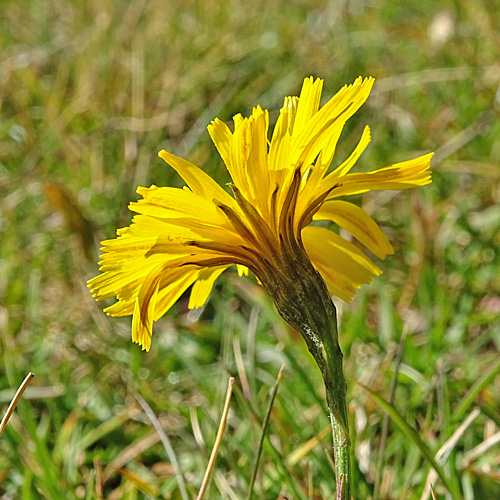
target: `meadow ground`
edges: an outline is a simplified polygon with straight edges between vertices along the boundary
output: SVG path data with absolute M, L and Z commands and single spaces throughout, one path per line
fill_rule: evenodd
M 500 58 L 500 4 L 496 0 L 428 1 L 187 1 L 183 0 L 91 1 L 48 0 L 41 2 L 3 0 L 0 9 L 0 403 L 2 411 L 29 370 L 36 374 L 0 439 L 0 499 L 77 499 L 194 498 L 199 489 L 218 427 L 229 376 L 236 378 L 226 429 L 206 498 L 246 499 L 264 415 L 281 365 L 285 368 L 268 423 L 253 498 L 330 499 L 334 487 L 331 446 L 321 377 L 303 342 L 278 316 L 271 302 L 256 282 L 228 271 L 219 280 L 204 311 L 188 311 L 185 297 L 157 324 L 152 348 L 147 355 L 130 342 L 130 318 L 107 318 L 86 289 L 86 280 L 97 274 L 98 243 L 131 221 L 127 206 L 138 185 L 183 185 L 177 175 L 156 156 L 162 147 L 201 166 L 222 184 L 230 180 L 205 129 L 215 115 L 228 122 L 237 111 L 247 116 L 255 104 L 269 109 L 273 123 L 285 95 L 296 95 L 305 76 L 325 78 L 325 98 L 360 75 L 377 78 L 372 96 L 345 128 L 334 164 L 348 156 L 366 123 L 371 126 L 373 141 L 355 168 L 368 171 L 434 150 L 433 184 L 410 191 L 367 193 L 357 200 L 379 222 L 395 248 L 395 255 L 377 263 L 385 273 L 360 291 L 350 305 L 339 303 L 340 335 L 349 390 L 351 429 L 356 459 L 354 499 L 430 499 L 425 487 L 430 473 L 429 449 L 464 499 L 500 499 L 500 252 Z M 359 385 L 392 402 L 387 425 L 382 403 Z M 436 498 L 449 498 L 440 480 L 434 483 Z

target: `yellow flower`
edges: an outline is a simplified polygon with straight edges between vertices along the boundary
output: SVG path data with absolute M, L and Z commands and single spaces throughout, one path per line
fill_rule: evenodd
M 146 350 L 150 348 L 153 322 L 165 314 L 186 289 L 192 285 L 189 307 L 194 308 L 204 305 L 218 276 L 231 265 L 237 265 L 239 274 L 247 274 L 250 269 L 269 292 L 279 307 L 279 301 L 286 301 L 287 287 L 302 276 L 295 270 L 312 264 L 322 277 L 330 293 L 348 302 L 359 287 L 381 273 L 380 269 L 353 244 L 327 228 L 310 225 L 313 220 L 331 221 L 343 228 L 380 259 L 393 252 L 392 246 L 372 218 L 362 208 L 338 198 L 371 190 L 405 189 L 430 183 L 430 154 L 368 173 L 349 173 L 370 140 L 369 127 L 365 128 L 360 140 L 351 155 L 328 174 L 339 137 L 346 122 L 366 100 L 374 82 L 373 78 L 359 78 L 351 85 L 345 86 L 320 109 L 320 102 L 323 80 L 305 78 L 300 97 L 286 97 L 270 141 L 268 137 L 268 111 L 256 106 L 248 119 L 239 114 L 234 117 L 234 133 L 218 118 L 209 125 L 208 131 L 232 178 L 232 196 L 198 167 L 165 151 L 158 154 L 178 172 L 187 185 L 182 189 L 167 187 L 137 188 L 142 199 L 128 207 L 136 213 L 130 226 L 117 231 L 118 238 L 102 242 L 101 274 L 87 283 L 97 301 L 115 296 L 119 301 L 104 310 L 111 316 L 133 315 L 132 338 Z

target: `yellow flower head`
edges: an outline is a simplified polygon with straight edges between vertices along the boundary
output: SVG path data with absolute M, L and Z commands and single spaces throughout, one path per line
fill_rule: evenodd
M 314 220 L 331 221 L 345 229 L 380 259 L 393 252 L 392 246 L 372 218 L 360 207 L 338 198 L 371 190 L 405 189 L 430 183 L 430 154 L 368 173 L 349 173 L 370 140 L 369 127 L 365 128 L 358 144 L 350 156 L 328 174 L 339 137 L 346 122 L 367 99 L 374 82 L 373 78 L 359 78 L 351 85 L 345 86 L 323 106 L 319 107 L 323 81 L 305 78 L 299 97 L 286 97 L 270 141 L 268 141 L 268 111 L 256 106 L 249 118 L 234 116 L 234 133 L 218 118 L 209 125 L 208 131 L 232 178 L 232 196 L 197 166 L 163 150 L 158 155 L 174 168 L 187 184 L 183 189 L 164 187 L 137 188 L 142 200 L 131 203 L 129 208 L 136 213 L 130 226 L 117 231 L 118 238 L 102 242 L 101 274 L 87 283 L 97 301 L 115 296 L 119 301 L 104 310 L 111 316 L 133 315 L 132 339 L 146 350 L 150 348 L 153 322 L 165 314 L 186 289 L 192 285 L 189 307 L 194 308 L 204 305 L 218 276 L 231 265 L 237 265 L 240 275 L 252 271 L 279 305 L 277 295 L 286 297 L 286 286 L 302 276 L 295 269 L 312 264 L 322 277 L 330 293 L 348 302 L 359 287 L 381 273 L 380 269 L 354 245 L 328 229 L 309 225 Z

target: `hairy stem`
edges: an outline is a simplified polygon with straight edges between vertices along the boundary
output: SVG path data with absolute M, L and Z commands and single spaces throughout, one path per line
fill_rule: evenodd
M 350 500 L 351 477 L 350 446 L 346 395 L 347 387 L 343 372 L 343 356 L 337 340 L 336 315 L 333 303 L 329 312 L 330 322 L 323 332 L 316 332 L 316 337 L 313 342 L 306 341 L 310 351 L 319 367 L 325 384 L 327 402 L 332 428 L 337 490 L 337 499 Z M 303 338 L 307 338 L 302 331 Z
M 327 402 L 331 420 L 335 462 L 337 500 L 350 500 L 351 478 L 350 444 L 346 396 L 347 387 L 343 372 L 343 356 L 338 341 L 336 311 L 323 280 L 307 258 L 286 259 L 286 275 L 268 275 L 262 282 L 270 294 L 281 316 L 296 330 L 301 333 L 322 374 L 325 385 Z

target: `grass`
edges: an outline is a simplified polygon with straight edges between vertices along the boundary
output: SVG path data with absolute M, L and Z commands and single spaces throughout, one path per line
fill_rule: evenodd
M 152 351 L 146 355 L 130 342 L 130 319 L 108 319 L 86 290 L 85 281 L 97 273 L 97 243 L 131 220 L 127 207 L 138 185 L 181 185 L 180 179 L 155 156 L 162 147 L 201 165 L 222 183 L 229 180 L 204 128 L 216 116 L 228 121 L 237 111 L 247 115 L 257 103 L 270 109 L 273 121 L 285 95 L 296 94 L 305 75 L 325 78 L 325 97 L 361 74 L 377 77 L 375 91 L 342 136 L 338 159 L 347 155 L 366 122 L 372 127 L 373 141 L 358 167 L 372 170 L 426 151 L 437 151 L 433 185 L 410 192 L 365 194 L 358 201 L 379 221 L 395 248 L 395 255 L 380 264 L 385 273 L 361 291 L 351 305 L 339 304 L 341 341 L 344 354 L 357 465 L 354 498 L 420 499 L 431 467 L 430 460 L 458 429 L 448 451 L 436 457 L 455 499 L 494 499 L 500 497 L 498 436 L 500 321 L 500 171 L 499 70 L 498 59 L 500 13 L 499 2 L 340 2 L 257 0 L 253 3 L 204 1 L 71 2 L 67 0 L 32 2 L 3 1 L 0 38 L 0 404 L 5 409 L 28 371 L 36 373 L 0 440 L 0 497 L 5 498 L 91 499 L 182 498 L 173 462 L 136 395 L 145 399 L 168 437 L 190 499 L 197 496 L 216 435 L 229 376 L 236 377 L 226 428 L 206 498 L 236 499 L 246 497 L 266 409 L 281 365 L 286 365 L 267 428 L 253 498 L 321 499 L 333 496 L 333 470 L 321 378 L 301 339 L 286 327 L 259 286 L 230 272 L 222 276 L 202 314 L 188 311 L 185 299 L 157 324 Z M 400 366 L 396 366 L 396 353 L 404 328 L 408 332 Z M 442 480 L 434 483 L 435 498 L 449 498 Z M 385 408 L 390 414 L 387 437 L 381 440 Z M 392 378 L 397 382 L 389 403 Z

